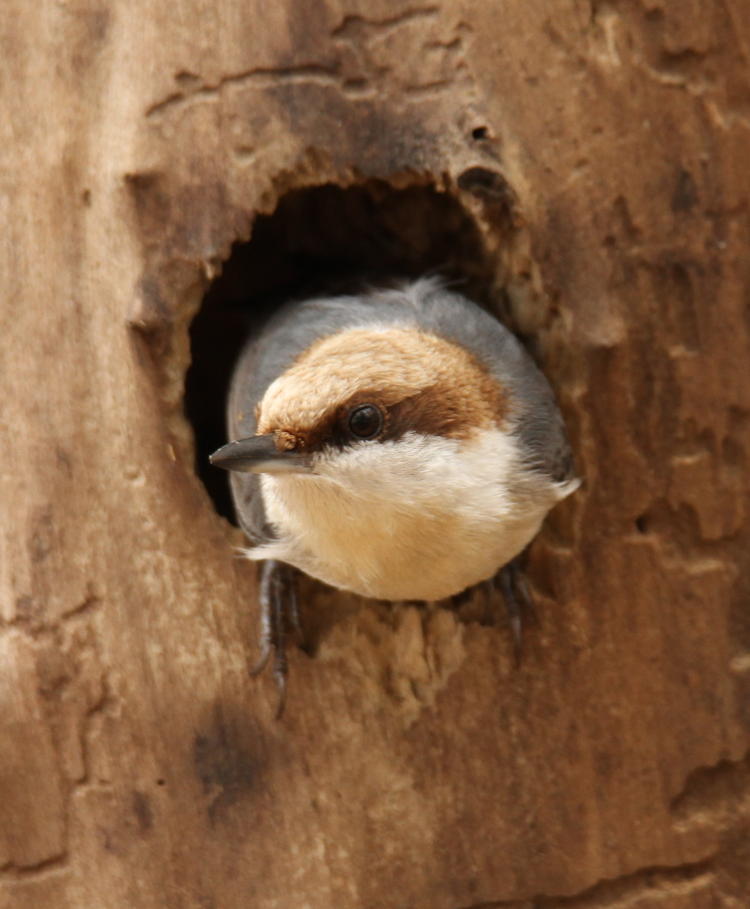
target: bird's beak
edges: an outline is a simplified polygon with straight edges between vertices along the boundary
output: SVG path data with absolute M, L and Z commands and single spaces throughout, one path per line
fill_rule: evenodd
M 310 457 L 295 451 L 280 450 L 276 447 L 273 433 L 231 441 L 209 456 L 209 460 L 212 465 L 232 471 L 255 473 L 269 473 L 273 474 L 295 472 L 304 472 L 310 469 Z

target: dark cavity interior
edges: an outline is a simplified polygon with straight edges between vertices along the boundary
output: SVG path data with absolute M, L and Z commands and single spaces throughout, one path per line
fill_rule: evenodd
M 195 431 L 197 470 L 220 514 L 234 522 L 226 472 L 209 466 L 208 455 L 226 442 L 225 405 L 232 368 L 246 337 L 277 307 L 288 300 L 323 293 L 344 293 L 428 274 L 440 274 L 478 302 L 488 304 L 486 297 L 495 270 L 485 251 L 475 223 L 454 196 L 427 184 L 396 189 L 379 180 L 347 188 L 326 185 L 290 192 L 282 198 L 273 214 L 256 218 L 250 242 L 236 244 L 219 277 L 211 284 L 191 327 L 192 362 L 186 378 L 185 409 Z

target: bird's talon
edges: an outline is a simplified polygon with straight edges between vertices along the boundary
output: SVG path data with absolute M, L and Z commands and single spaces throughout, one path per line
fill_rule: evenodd
M 275 713 L 276 718 L 281 718 L 285 708 L 288 667 L 286 652 L 286 625 L 291 625 L 294 630 L 301 632 L 298 604 L 292 569 L 277 560 L 267 560 L 261 563 L 259 599 L 260 611 L 260 641 L 261 653 L 256 663 L 249 671 L 250 677 L 256 677 L 264 671 L 273 655 L 273 673 L 278 693 L 278 701 Z
M 284 712 L 286 703 L 287 681 L 287 673 L 285 669 L 282 675 L 274 671 L 274 677 L 277 688 L 277 703 L 274 718 L 278 720 L 282 717 Z
M 249 673 L 250 677 L 255 677 L 261 674 L 268 664 L 271 654 L 271 648 L 270 646 L 262 652 L 259 658 L 254 665 L 250 668 Z
M 523 651 L 523 617 L 524 613 L 533 615 L 532 603 L 527 585 L 521 569 L 521 555 L 502 567 L 495 577 L 502 592 L 513 642 L 514 660 L 517 667 L 521 666 Z

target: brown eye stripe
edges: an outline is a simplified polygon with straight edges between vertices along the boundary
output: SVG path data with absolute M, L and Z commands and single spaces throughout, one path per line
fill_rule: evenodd
M 499 423 L 506 410 L 505 402 L 497 384 L 488 375 L 487 380 L 492 386 L 485 389 L 484 401 L 493 401 L 493 406 L 476 406 L 476 396 L 459 385 L 445 383 L 434 385 L 389 407 L 389 418 L 388 437 L 395 439 L 412 430 L 423 435 L 434 435 L 449 438 L 466 438 L 478 429 Z
M 312 429 L 295 433 L 296 444 L 301 450 L 313 451 L 327 444 L 344 446 L 353 440 L 347 429 L 348 418 L 354 408 L 366 403 L 379 407 L 384 417 L 384 426 L 377 439 L 392 441 L 402 438 L 407 432 L 461 439 L 468 437 L 479 428 L 500 423 L 500 416 L 507 409 L 499 387 L 488 375 L 487 380 L 493 385 L 484 390 L 490 399 L 494 399 L 493 411 L 486 408 L 478 409 L 471 406 L 474 397 L 457 385 L 437 385 L 394 402 L 386 404 L 392 396 L 379 390 L 361 391 L 342 407 L 333 409 Z M 279 432 L 287 439 L 291 434 Z

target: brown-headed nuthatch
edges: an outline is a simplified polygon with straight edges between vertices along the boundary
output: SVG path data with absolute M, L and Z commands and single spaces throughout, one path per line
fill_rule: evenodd
M 578 487 L 564 425 L 550 386 L 515 337 L 488 313 L 434 279 L 421 279 L 395 290 L 370 291 L 361 295 L 316 298 L 284 305 L 246 345 L 234 370 L 228 406 L 230 442 L 210 457 L 213 464 L 231 471 L 231 487 L 239 522 L 255 547 L 244 551 L 249 559 L 264 560 L 261 582 L 263 666 L 276 647 L 276 675 L 283 693 L 286 664 L 283 649 L 285 610 L 296 622 L 296 603 L 281 579 L 288 564 L 334 587 L 376 599 L 434 601 L 451 597 L 494 576 L 526 547 L 551 507 Z

